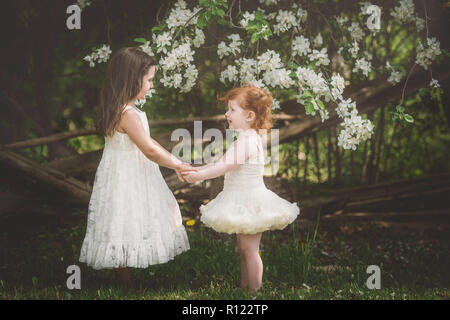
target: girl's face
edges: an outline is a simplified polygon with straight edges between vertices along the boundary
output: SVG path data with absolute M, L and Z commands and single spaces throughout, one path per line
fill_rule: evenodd
M 254 119 L 252 111 L 248 112 L 241 108 L 236 100 L 229 100 L 228 105 L 228 110 L 225 114 L 227 120 L 229 125 L 229 128 L 235 130 L 240 130 L 238 129 L 246 130 L 250 128 L 251 124 Z
M 148 91 L 154 87 L 153 82 L 153 80 L 155 76 L 156 70 L 156 66 L 151 66 L 148 71 L 146 75 L 145 74 L 142 80 L 142 85 L 141 90 L 138 95 L 137 98 L 138 99 L 145 99 L 145 96 Z

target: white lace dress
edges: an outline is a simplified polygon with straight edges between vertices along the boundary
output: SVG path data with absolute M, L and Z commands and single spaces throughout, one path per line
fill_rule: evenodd
M 254 234 L 269 230 L 282 229 L 295 220 L 301 211 L 296 203 L 292 203 L 280 197 L 266 187 L 263 180 L 264 164 L 264 151 L 261 138 L 254 130 L 249 130 L 250 137 L 249 142 L 256 144 L 257 152 L 244 163 L 225 173 L 224 178 L 224 188 L 215 198 L 205 205 L 200 206 L 201 220 L 204 224 L 212 228 L 216 231 L 231 234 Z
M 79 261 L 85 263 L 95 269 L 127 267 L 142 268 L 167 262 L 179 254 L 190 249 L 188 240 L 177 201 L 162 176 L 158 165 L 144 156 L 140 150 L 127 134 L 116 131 L 112 137 L 105 137 L 105 145 L 102 157 L 96 173 L 88 210 L 88 217 L 86 233 L 82 246 Z M 138 114 L 146 131 L 150 136 L 150 130 L 145 112 L 140 111 L 128 105 L 124 110 L 131 108 Z

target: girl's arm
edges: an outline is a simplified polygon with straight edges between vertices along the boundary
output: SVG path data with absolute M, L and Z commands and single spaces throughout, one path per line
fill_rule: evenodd
M 177 170 L 186 169 L 193 169 L 191 166 L 181 161 L 170 153 L 146 133 L 143 127 L 139 116 L 133 112 L 124 111 L 120 124 L 121 128 L 126 132 L 131 139 L 143 153 L 146 157 L 162 166 Z
M 245 163 L 248 158 L 256 151 L 255 146 L 247 135 L 239 139 L 234 142 L 221 159 L 214 163 L 199 168 L 201 169 L 197 172 L 187 173 L 184 177 L 189 181 L 198 181 L 215 178 L 224 174 L 228 171 L 240 165 Z
M 212 166 L 216 163 L 213 162 L 202 166 L 194 167 L 199 170 L 203 170 Z

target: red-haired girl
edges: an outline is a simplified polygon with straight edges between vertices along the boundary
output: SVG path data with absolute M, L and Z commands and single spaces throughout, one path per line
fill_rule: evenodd
M 273 103 L 273 97 L 269 92 L 253 86 L 231 89 L 221 100 L 228 105 L 228 110 L 225 115 L 231 129 L 238 131 L 239 135 L 221 159 L 213 164 L 197 167 L 198 171 L 182 170 L 183 177 L 189 182 L 201 181 L 207 179 L 211 179 L 225 174 L 223 191 L 207 204 L 200 206 L 201 222 L 217 231 L 232 234 L 237 234 L 237 243 L 241 258 L 241 288 L 249 288 L 250 292 L 255 292 L 261 287 L 263 266 L 259 253 L 259 245 L 262 233 L 267 230 L 282 229 L 295 220 L 300 211 L 296 203 L 291 203 L 277 195 L 266 187 L 263 180 L 264 162 L 264 154 L 262 142 L 258 132 L 262 129 L 270 129 L 272 125 L 271 114 L 271 107 Z

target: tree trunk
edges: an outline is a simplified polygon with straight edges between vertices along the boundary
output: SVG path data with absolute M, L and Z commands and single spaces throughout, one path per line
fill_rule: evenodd
M 384 143 L 384 135 L 385 115 L 385 106 L 381 107 L 380 116 L 379 129 L 380 131 L 378 143 L 378 147 L 376 161 L 374 172 L 374 181 L 378 183 L 379 177 L 380 168 L 381 156 L 383 151 Z
M 383 109 L 385 108 L 382 108 L 382 109 L 378 115 L 379 117 L 376 127 L 375 134 L 371 137 L 370 142 L 370 155 L 367 170 L 367 174 L 366 181 L 370 183 L 373 183 L 375 178 L 375 163 L 377 146 L 377 142 L 379 139 L 379 135 L 382 135 L 382 124 L 384 120 L 384 114 Z
M 386 151 L 384 155 L 383 168 L 384 172 L 388 173 L 389 167 L 388 169 L 390 155 L 393 144 L 395 140 L 398 129 L 398 122 L 396 122 L 394 123 L 393 132 L 391 138 L 385 149 Z
M 315 132 L 313 135 L 313 140 L 315 156 L 317 172 L 318 183 L 321 183 L 320 166 L 319 152 L 318 148 L 317 135 Z
M 328 176 L 328 183 L 331 184 L 332 184 L 333 180 L 332 173 L 332 169 L 331 156 L 333 152 L 332 143 L 331 133 L 331 129 L 329 127 L 327 130 L 328 145 L 327 154 L 327 158 Z
M 308 165 L 309 151 L 309 136 L 306 136 L 305 139 L 305 150 L 306 148 L 305 155 L 305 159 L 304 176 L 304 184 L 308 183 L 307 182 Z
M 363 163 L 362 178 L 362 183 L 365 183 L 369 181 L 368 177 L 369 175 L 369 171 L 371 170 L 372 160 L 373 162 L 374 146 L 375 137 L 376 135 L 378 130 L 378 126 L 377 125 L 375 132 L 371 137 L 370 142 L 370 152 L 368 161 L 366 161 L 367 159 L 366 150 L 367 152 L 366 144 L 365 146 Z M 372 111 L 368 114 L 368 118 L 372 123 L 374 119 L 374 111 Z
M 354 152 L 350 152 L 350 173 L 351 175 L 349 181 L 350 179 L 350 183 L 352 183 L 354 179 L 355 175 L 355 171 L 354 168 L 355 170 L 354 166 L 355 168 L 354 159 Z
M 342 166 L 342 160 L 341 155 L 338 144 L 338 140 L 337 127 L 335 126 L 333 132 L 334 130 L 335 146 L 334 144 L 335 166 L 335 184 L 341 184 L 342 180 L 342 170 L 341 172 Z

